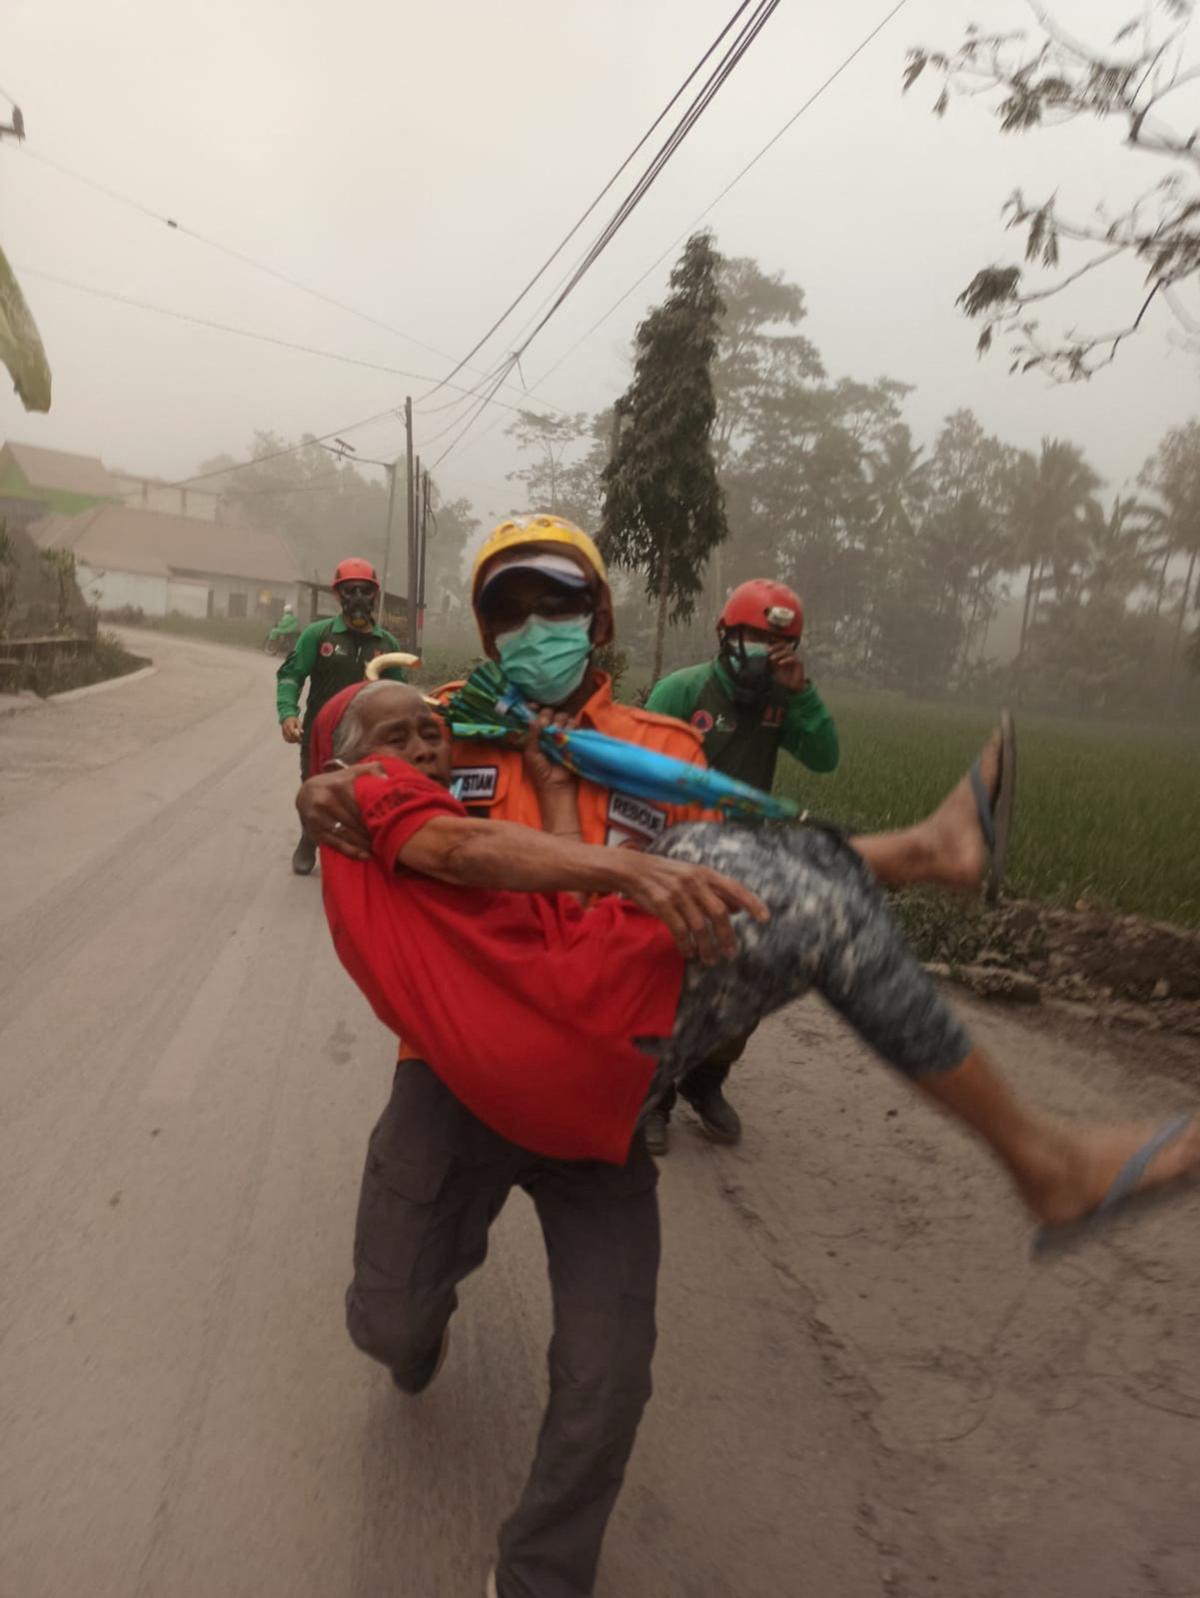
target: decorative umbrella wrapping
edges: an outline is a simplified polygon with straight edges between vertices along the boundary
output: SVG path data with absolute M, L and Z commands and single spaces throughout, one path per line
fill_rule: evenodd
M 799 819 L 802 810 L 794 801 L 770 795 L 726 775 L 586 729 L 549 726 L 542 731 L 539 742 L 544 754 L 582 779 L 638 798 L 679 806 L 694 805 L 738 819 L 783 821 Z M 484 663 L 454 694 L 444 711 L 456 739 L 498 741 L 527 731 L 536 714 L 495 663 Z

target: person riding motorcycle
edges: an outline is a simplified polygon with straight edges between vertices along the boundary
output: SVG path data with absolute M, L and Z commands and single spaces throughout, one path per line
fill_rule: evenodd
M 265 652 L 273 654 L 290 654 L 299 630 L 299 623 L 291 604 L 286 602 L 279 619 L 269 632 L 264 645 Z

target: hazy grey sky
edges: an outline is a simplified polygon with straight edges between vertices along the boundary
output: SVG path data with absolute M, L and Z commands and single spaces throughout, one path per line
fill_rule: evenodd
M 0 83 L 22 103 L 32 151 L 40 152 L 457 356 L 467 349 L 540 262 L 661 107 L 733 9 L 731 0 L 466 0 L 438 6 L 363 0 L 210 0 L 204 5 L 156 0 L 9 0 Z M 1197 359 L 1171 344 L 1166 317 L 1088 387 L 1054 388 L 1038 378 L 1010 379 L 1002 356 L 976 361 L 973 328 L 954 310 L 954 297 L 978 265 L 1018 254 L 997 213 L 1015 185 L 1040 196 L 1055 188 L 1080 211 L 1127 196 L 1159 175 L 1153 163 L 1120 150 L 1118 129 L 1093 125 L 1004 139 L 980 102 L 958 102 L 945 122 L 931 117 L 932 83 L 900 98 L 905 47 L 956 44 L 968 15 L 985 26 L 1031 26 L 1025 0 L 912 1 L 709 218 L 721 248 L 797 280 L 808 294 L 808 331 L 834 374 L 895 377 L 916 385 L 906 411 L 918 439 L 929 440 L 946 411 L 971 405 L 988 428 L 1023 446 L 1053 432 L 1084 444 L 1114 487 L 1136 471 L 1165 428 L 1200 410 Z M 94 454 L 128 470 L 181 477 L 218 450 L 244 455 L 254 430 L 327 433 L 420 392 L 422 384 L 257 344 L 89 298 L 20 272 L 54 368 L 54 410 L 27 417 L 12 394 L 0 398 L 0 434 Z M 0 150 L 0 237 L 13 262 L 191 313 L 436 377 L 449 363 L 279 283 L 72 182 L 7 143 Z M 531 387 L 672 241 L 890 7 L 890 0 L 787 0 L 632 220 L 525 359 Z M 626 383 L 628 335 L 665 284 L 669 260 L 544 385 L 545 397 L 569 409 L 599 409 Z M 482 516 L 511 508 L 512 445 L 493 411 L 438 473 L 445 493 L 469 495 Z M 1076 31 L 1107 41 L 1135 0 L 1057 0 L 1053 11 Z M 1123 324 L 1138 280 L 1127 278 L 1075 307 L 1104 326 Z M 401 446 L 400 425 L 390 420 L 350 435 L 365 455 L 391 454 Z M 457 412 L 419 417 L 418 445 L 431 460 L 434 436 Z M 501 334 L 480 358 L 488 364 L 509 347 Z

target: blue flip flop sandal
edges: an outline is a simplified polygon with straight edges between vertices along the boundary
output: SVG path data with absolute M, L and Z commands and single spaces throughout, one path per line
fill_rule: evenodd
M 1140 1212 L 1160 1202 L 1178 1197 L 1178 1188 L 1174 1183 L 1142 1192 L 1138 1192 L 1138 1185 L 1155 1156 L 1184 1133 L 1194 1122 L 1195 1116 L 1180 1114 L 1165 1122 L 1126 1163 L 1117 1175 L 1099 1206 L 1087 1216 L 1069 1223 L 1041 1226 L 1035 1232 L 1031 1246 L 1032 1256 L 1039 1258 L 1070 1248 L 1104 1230 L 1120 1216 L 1128 1216 L 1135 1208 Z
M 985 888 L 985 901 L 991 906 L 997 902 L 1006 869 L 1015 799 L 1016 775 L 1016 750 L 1015 725 L 1011 713 L 1005 709 L 1001 715 L 1001 744 L 997 786 L 994 795 L 989 792 L 982 775 L 981 758 L 976 758 L 970 769 L 969 775 L 977 810 L 980 827 L 991 857 Z

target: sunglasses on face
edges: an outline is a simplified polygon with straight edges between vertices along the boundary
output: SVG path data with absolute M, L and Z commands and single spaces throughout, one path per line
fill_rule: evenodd
M 551 620 L 593 615 L 594 607 L 587 593 L 554 585 L 536 594 L 502 591 L 494 596 L 489 595 L 483 609 L 487 621 L 494 632 L 500 633 L 522 625 L 532 615 Z

